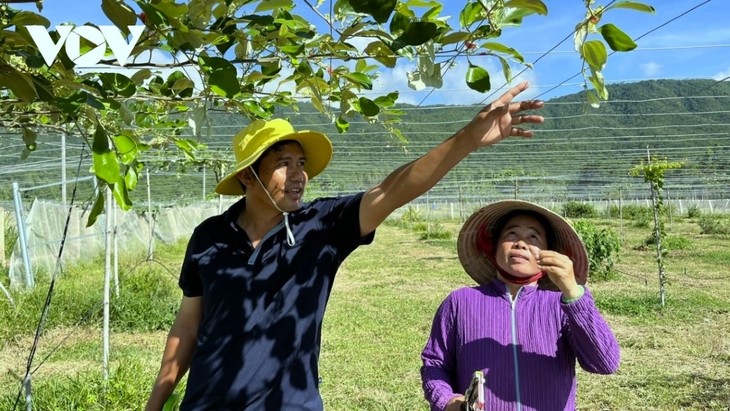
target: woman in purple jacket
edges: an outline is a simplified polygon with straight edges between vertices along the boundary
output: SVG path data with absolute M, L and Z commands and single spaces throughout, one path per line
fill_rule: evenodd
M 457 248 L 460 260 L 465 270 L 480 286 L 459 289 L 450 293 L 437 310 L 430 335 L 422 354 L 421 374 L 425 397 L 434 411 L 458 411 L 467 409 L 463 394 L 469 385 L 474 371 L 482 371 L 485 377 L 486 411 L 576 410 L 576 360 L 585 371 L 602 374 L 613 374 L 619 366 L 620 350 L 616 338 L 596 307 L 592 295 L 585 286 L 588 273 L 588 258 L 584 245 L 571 225 L 558 215 L 532 203 L 521 201 L 501 201 L 486 206 L 471 216 L 460 231 Z

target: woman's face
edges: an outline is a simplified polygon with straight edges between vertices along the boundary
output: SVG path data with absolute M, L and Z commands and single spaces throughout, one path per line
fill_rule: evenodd
M 546 249 L 547 245 L 546 231 L 539 221 L 529 215 L 518 215 L 508 220 L 498 237 L 495 258 L 499 267 L 512 275 L 519 277 L 529 277 L 539 272 L 536 259 L 541 249 Z

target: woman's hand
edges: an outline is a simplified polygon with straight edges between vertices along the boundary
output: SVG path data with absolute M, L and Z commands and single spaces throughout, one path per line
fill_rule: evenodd
M 544 250 L 540 250 L 537 259 L 538 268 L 547 274 L 552 282 L 560 289 L 566 299 L 572 299 L 580 297 L 582 290 L 578 285 L 575 278 L 572 260 L 567 256 L 554 251 Z
M 463 405 L 465 401 L 465 397 L 462 395 L 453 398 L 448 402 L 445 411 L 461 411 L 462 409 L 462 405 Z

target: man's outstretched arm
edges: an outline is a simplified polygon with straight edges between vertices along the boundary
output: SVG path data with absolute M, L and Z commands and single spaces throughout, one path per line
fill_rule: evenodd
M 513 99 L 529 86 L 524 82 L 509 90 L 499 98 L 486 106 L 464 127 L 440 144 L 418 159 L 402 166 L 394 171 L 382 182 L 365 193 L 360 206 L 360 219 L 361 235 L 366 235 L 373 231 L 395 210 L 428 191 L 450 170 L 469 154 L 479 148 L 493 145 L 510 136 L 529 138 L 533 135 L 532 131 L 517 127 L 522 124 L 539 124 L 543 122 L 543 116 L 521 113 L 524 111 L 543 107 L 543 102 L 539 101 L 513 102 Z

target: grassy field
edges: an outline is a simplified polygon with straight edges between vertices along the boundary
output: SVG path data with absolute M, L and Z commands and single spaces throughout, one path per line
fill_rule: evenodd
M 615 280 L 589 283 L 600 309 L 614 329 L 622 348 L 622 363 L 617 375 L 597 376 L 579 371 L 579 409 L 585 410 L 730 410 L 730 238 L 722 235 L 702 235 L 695 219 L 675 218 L 665 228 L 675 245 L 664 259 L 669 280 L 666 307 L 659 306 L 657 265 L 652 248 L 642 245 L 652 229 L 637 228 L 626 222 L 596 220 L 592 222 L 620 233 L 624 243 L 616 267 L 619 275 Z M 439 230 L 453 233 L 450 239 L 422 240 L 419 233 L 390 224 L 380 228 L 373 244 L 356 251 L 341 268 L 325 318 L 321 360 L 322 392 L 327 410 L 428 410 L 419 383 L 420 352 L 426 340 L 435 308 L 451 289 L 472 284 L 455 257 L 455 236 L 459 223 L 439 222 Z M 110 377 L 105 383 L 102 377 L 101 299 L 103 260 L 93 261 L 68 269 L 56 284 L 48 317 L 32 366 L 33 410 L 141 410 L 158 367 L 166 332 L 174 316 L 180 295 L 175 285 L 184 245 L 158 248 L 154 261 L 126 260 L 120 274 L 120 298 L 113 298 Z M 14 293 L 15 306 L 0 298 L 0 410 L 25 409 L 24 397 L 18 395 L 48 286 L 40 285 L 33 293 Z

